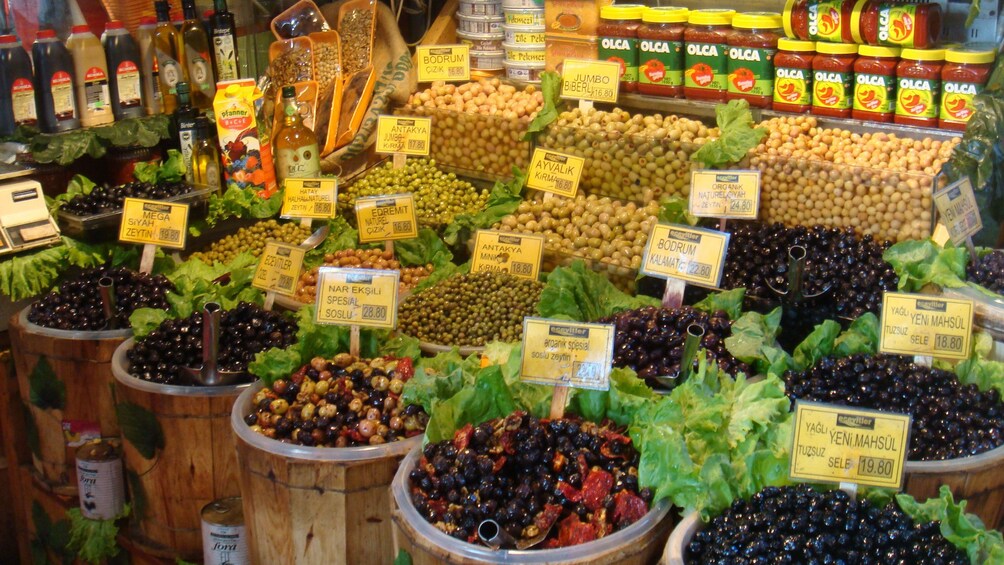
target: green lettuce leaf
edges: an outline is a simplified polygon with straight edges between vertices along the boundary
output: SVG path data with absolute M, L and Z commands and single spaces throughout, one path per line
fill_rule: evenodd
M 507 416 L 518 408 L 504 379 L 500 366 L 491 366 L 480 370 L 475 378 L 474 387 L 465 387 L 449 399 L 435 404 L 431 417 L 426 429 L 426 437 L 429 442 L 436 442 L 450 439 L 456 430 L 469 423 L 475 425 L 488 420 Z
M 743 303 L 745 294 L 745 288 L 739 288 L 730 290 L 712 293 L 702 300 L 692 305 L 696 309 L 711 314 L 720 310 L 725 311 L 730 320 L 738 320 L 742 312 Z
M 945 288 L 957 288 L 965 285 L 965 267 L 968 255 L 965 249 L 949 246 L 942 248 L 929 239 L 921 241 L 906 241 L 895 244 L 883 253 L 883 259 L 893 267 L 899 277 L 898 289 L 902 291 L 913 292 L 921 290 L 926 284 L 933 284 Z
M 348 249 L 358 248 L 358 232 L 355 228 L 351 227 L 344 217 L 339 216 L 328 222 L 329 233 L 323 242 L 316 248 L 307 252 L 304 261 L 304 268 L 309 269 L 322 264 L 325 255 Z
M 513 178 L 507 182 L 497 181 L 493 187 L 486 202 L 484 209 L 474 214 L 465 213 L 455 216 L 454 221 L 444 229 L 443 240 L 450 246 L 469 241 L 473 234 L 478 229 L 490 228 L 506 216 L 515 212 L 522 199 L 521 194 L 526 182 L 526 174 L 514 165 L 513 170 Z
M 807 369 L 815 365 L 819 360 L 832 354 L 834 350 L 836 340 L 841 331 L 840 324 L 831 320 L 827 320 L 818 325 L 814 329 L 795 349 L 793 353 L 793 369 L 800 371 Z
M 610 375 L 610 387 L 609 391 L 576 390 L 571 398 L 567 411 L 581 416 L 585 419 L 598 422 L 608 418 L 623 427 L 633 423 L 637 414 L 645 407 L 660 397 L 642 379 L 638 378 L 633 370 L 626 368 L 613 368 Z
M 756 374 L 771 374 L 780 375 L 791 366 L 791 357 L 777 345 L 776 338 L 779 332 L 782 312 L 779 306 L 766 315 L 755 312 L 746 312 L 733 322 L 730 336 L 725 339 L 725 346 L 731 355 L 749 365 Z
M 753 118 L 749 108 L 749 104 L 744 100 L 733 100 L 725 104 L 720 104 L 715 107 L 716 121 L 720 131 L 719 137 L 709 141 L 702 146 L 690 157 L 705 167 L 710 169 L 719 168 L 735 164 L 742 160 L 750 150 L 757 146 L 767 134 L 766 128 L 761 127 L 753 128 Z
M 62 194 L 56 196 L 52 201 L 52 205 L 49 212 L 53 213 L 64 204 L 68 202 L 77 196 L 90 194 L 92 190 L 96 187 L 96 184 L 87 177 L 83 175 L 78 174 L 73 176 L 67 186 L 67 190 Z
M 430 264 L 437 268 L 444 266 L 452 261 L 453 255 L 449 250 L 446 245 L 432 229 L 421 228 L 417 238 L 396 241 L 394 247 L 395 254 L 403 266 L 418 266 Z
M 553 71 L 546 71 L 540 75 L 541 85 L 541 90 L 544 100 L 544 106 L 531 121 L 528 127 L 527 133 L 523 137 L 523 141 L 533 141 L 537 133 L 544 130 L 547 126 L 557 119 L 559 115 L 559 106 L 561 103 L 560 95 L 561 85 L 561 76 L 557 73 Z
M 942 485 L 939 490 L 939 496 L 920 503 L 908 494 L 900 494 L 895 497 L 900 508 L 917 523 L 939 522 L 941 533 L 948 541 L 968 555 L 971 563 L 978 564 L 1004 563 L 1004 538 L 1000 532 L 987 529 L 977 516 L 965 513 L 966 501 L 955 502 L 950 488 L 946 485 Z
M 166 160 L 155 162 L 140 162 L 136 164 L 133 174 L 138 181 L 154 184 L 169 182 L 178 182 L 184 178 L 186 170 L 186 166 L 182 155 L 178 150 L 170 149 L 168 152 L 168 156 Z
M 695 226 L 701 219 L 690 214 L 688 199 L 683 197 L 674 195 L 665 197 L 660 202 L 660 209 L 658 215 L 658 221 L 664 223 Z
M 624 311 L 637 309 L 646 306 L 659 306 L 659 300 L 650 297 L 640 296 L 635 297 L 624 293 L 611 283 L 607 277 L 588 268 L 582 260 L 575 260 L 570 266 L 557 268 L 547 276 L 547 283 L 542 291 L 537 311 L 540 316 L 549 318 L 590 322 Z
M 242 189 L 230 183 L 223 195 L 215 193 L 210 196 L 208 212 L 206 222 L 209 226 L 214 226 L 217 222 L 231 217 L 242 218 L 270 218 L 278 213 L 282 204 L 282 190 L 278 191 L 267 199 L 262 199 L 254 188 Z
M 66 514 L 70 521 L 70 537 L 67 547 L 76 553 L 77 557 L 88 563 L 97 564 L 114 557 L 119 554 L 120 548 L 117 542 L 118 527 L 116 521 L 129 515 L 130 511 L 130 504 L 125 504 L 122 513 L 115 518 L 106 520 L 97 520 L 85 518 L 79 508 L 71 508 Z
M 955 365 L 953 370 L 963 385 L 975 384 L 980 390 L 984 391 L 994 388 L 1004 397 L 1004 363 L 992 360 L 988 358 L 994 346 L 994 341 L 991 336 L 982 332 L 973 334 L 972 352 L 969 357 Z
M 848 329 L 840 334 L 834 341 L 833 354 L 838 357 L 845 357 L 857 354 L 869 354 L 878 352 L 880 333 L 879 321 L 876 315 L 870 312 L 862 315 L 851 323 Z

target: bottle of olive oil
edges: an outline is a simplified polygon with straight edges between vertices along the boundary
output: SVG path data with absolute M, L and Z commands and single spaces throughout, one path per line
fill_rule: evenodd
M 234 14 L 228 10 L 226 0 L 214 0 L 214 13 L 210 20 L 210 27 L 212 31 L 213 52 L 217 81 L 227 81 L 239 79 L 236 26 Z
M 192 162 L 192 157 L 196 134 L 196 118 L 198 114 L 197 110 L 192 107 L 190 100 L 190 87 L 188 83 L 182 81 L 176 85 L 177 95 L 177 107 L 174 114 L 174 126 L 177 132 L 179 145 L 184 163 L 186 167 L 186 180 L 193 183 Z
M 222 188 L 220 156 L 218 145 L 214 132 L 215 128 L 212 127 L 207 117 L 199 115 L 195 120 L 196 126 L 195 143 L 192 152 L 191 168 L 193 173 L 193 183 L 206 186 L 218 192 Z
M 162 97 L 162 112 L 169 114 L 173 114 L 177 106 L 177 92 L 176 87 L 178 82 L 189 82 L 187 69 L 183 62 L 185 60 L 182 34 L 173 25 L 170 20 L 170 8 L 167 0 L 156 0 L 155 7 L 157 18 L 157 26 L 154 32 L 154 45 L 159 74 L 160 86 Z
M 191 97 L 194 106 L 201 109 L 209 109 L 212 105 L 212 101 L 215 96 L 215 81 L 210 52 L 209 41 L 205 31 L 198 17 L 194 0 L 183 0 L 184 19 L 181 29 L 184 45 L 185 61 L 190 81 Z
M 296 89 L 292 86 L 284 86 L 282 90 L 282 97 L 284 109 L 283 123 L 275 137 L 275 144 L 277 159 L 277 176 L 280 183 L 286 178 L 307 177 L 317 177 L 320 173 L 319 151 L 316 134 L 303 123 L 296 97 Z

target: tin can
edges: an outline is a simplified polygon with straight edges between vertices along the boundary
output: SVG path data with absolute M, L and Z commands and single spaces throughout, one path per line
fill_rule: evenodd
M 113 439 L 96 439 L 87 442 L 76 450 L 76 463 L 79 499 L 81 513 L 86 519 L 105 520 L 113 519 L 122 514 L 125 501 L 125 486 L 123 477 L 122 454 L 119 442 Z
M 248 545 L 241 498 L 237 496 L 215 500 L 201 509 L 202 525 L 201 523 L 204 565 L 245 565 L 250 563 Z

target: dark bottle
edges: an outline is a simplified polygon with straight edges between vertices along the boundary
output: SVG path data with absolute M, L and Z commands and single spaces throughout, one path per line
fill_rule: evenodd
M 19 125 L 37 125 L 37 113 L 34 80 L 31 61 L 18 39 L 13 35 L 2 35 L 0 39 L 0 135 L 12 135 Z
M 102 40 L 105 51 L 110 80 L 111 104 L 115 120 L 144 116 L 141 69 L 142 61 L 139 47 L 120 20 L 112 20 L 106 24 Z
M 40 130 L 45 133 L 54 133 L 80 128 L 79 114 L 75 99 L 74 90 L 75 73 L 73 58 L 65 46 L 51 29 L 38 30 L 32 53 L 34 63 L 35 77 L 36 104 L 39 115 Z
M 189 83 L 179 82 L 176 86 L 177 92 L 178 106 L 174 114 L 180 149 L 186 168 L 186 178 L 190 183 L 192 179 L 192 154 L 195 143 L 197 112 L 191 103 Z
M 211 20 L 213 51 L 217 80 L 221 82 L 238 79 L 239 78 L 236 28 L 234 14 L 228 10 L 226 0 L 214 0 L 214 13 Z

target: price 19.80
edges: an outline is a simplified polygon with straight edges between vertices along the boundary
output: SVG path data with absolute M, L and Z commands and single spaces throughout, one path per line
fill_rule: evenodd
M 865 476 L 891 479 L 895 465 L 892 459 L 861 456 L 859 460 L 858 475 Z

